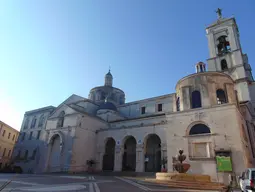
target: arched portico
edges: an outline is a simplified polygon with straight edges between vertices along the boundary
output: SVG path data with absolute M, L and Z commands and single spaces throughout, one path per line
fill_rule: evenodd
M 103 158 L 103 170 L 106 171 L 112 171 L 114 170 L 115 148 L 116 144 L 115 140 L 111 137 L 112 138 L 107 138 L 105 144 L 105 150 Z
M 147 172 L 159 172 L 161 169 L 161 140 L 159 136 L 155 134 L 150 134 L 145 138 L 144 143 L 145 147 L 144 145 L 145 160 L 144 171 Z
M 122 165 L 122 171 L 135 171 L 136 169 L 136 143 L 137 145 L 136 139 L 132 136 L 126 136 L 128 137 L 124 138 L 123 147 Z

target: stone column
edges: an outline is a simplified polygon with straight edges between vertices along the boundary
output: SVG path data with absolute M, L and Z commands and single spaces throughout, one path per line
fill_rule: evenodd
M 114 159 L 115 157 L 114 164 L 114 171 L 122 171 L 122 158 L 123 150 L 123 146 L 116 146 L 115 149 L 115 155 Z
M 144 148 L 143 144 L 137 144 L 136 147 L 136 172 L 144 172 Z

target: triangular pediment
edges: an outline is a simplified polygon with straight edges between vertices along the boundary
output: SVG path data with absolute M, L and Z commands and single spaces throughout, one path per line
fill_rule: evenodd
M 60 105 L 63 104 L 68 104 L 66 105 L 73 103 L 80 102 L 78 101 L 82 101 L 86 98 L 73 94 L 60 104 Z
M 65 104 L 60 105 L 62 106 L 57 107 L 57 108 L 54 112 L 49 118 L 49 119 L 56 118 L 60 116 L 61 112 L 64 112 L 65 115 L 69 115 L 72 114 L 77 113 L 77 111 Z
M 86 99 L 82 97 L 77 95 L 73 94 L 60 104 L 51 115 L 49 118 L 53 118 L 58 116 L 61 112 L 61 111 L 65 111 L 66 107 L 68 107 L 69 104 L 75 103 L 80 101 L 84 101 L 82 100 Z M 71 111 L 72 110 L 74 113 L 75 111 L 69 107 Z M 69 112 L 68 110 L 67 112 Z

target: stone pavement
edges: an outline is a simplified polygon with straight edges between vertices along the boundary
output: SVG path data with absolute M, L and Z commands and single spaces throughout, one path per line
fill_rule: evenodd
M 26 191 L 49 192 L 49 191 L 53 192 L 76 191 L 99 192 L 97 183 L 104 182 L 111 182 L 110 180 L 104 181 L 103 180 L 99 181 L 95 181 L 95 179 L 93 176 L 89 176 L 85 177 L 80 176 L 56 175 L 58 176 L 52 175 L 26 175 L 24 174 L 16 176 L 9 174 L 0 174 L 0 185 L 2 186 L 5 184 L 7 184 L 2 191 L 8 191 L 17 192 Z
M 134 192 L 151 191 L 158 192 L 162 191 L 169 192 L 197 192 L 200 190 L 189 190 L 172 188 L 156 185 L 154 186 L 138 183 L 131 179 L 123 177 L 106 176 L 80 175 L 57 174 L 41 175 L 33 175 L 23 174 L 19 175 L 9 174 L 0 174 L 0 186 L 8 185 L 1 191 L 1 186 L 0 188 L 0 192 L 25 192 L 23 191 L 32 192 L 68 192 L 66 191 L 75 192 L 73 191 L 80 192 Z M 214 192 L 213 190 L 209 192 Z

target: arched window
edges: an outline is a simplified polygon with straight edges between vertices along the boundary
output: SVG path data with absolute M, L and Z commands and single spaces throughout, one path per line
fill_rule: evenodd
M 202 124 L 198 124 L 194 125 L 191 129 L 190 128 L 189 135 L 193 135 L 204 134 L 211 133 L 210 130 L 206 125 Z
M 104 92 L 102 92 L 101 95 L 101 100 L 105 100 L 106 97 Z
M 45 119 L 43 114 L 42 116 L 41 114 L 41 118 L 40 116 L 38 127 L 42 127 Z
M 34 128 L 36 124 L 37 119 L 35 118 L 37 117 L 34 117 L 31 124 L 30 128 Z
M 125 98 L 124 95 L 120 95 L 119 99 L 119 103 L 122 104 L 126 103 L 125 102 Z
M 224 59 L 222 60 L 221 61 L 221 70 L 223 71 L 228 69 L 227 61 Z
M 27 129 L 29 124 L 29 119 L 26 119 L 25 122 L 23 129 Z
M 192 108 L 200 108 L 201 106 L 201 95 L 199 91 L 193 91 L 192 94 L 192 100 L 191 98 L 192 102 Z
M 96 94 L 96 100 L 100 100 L 101 98 L 101 91 L 97 91 Z
M 222 104 L 227 103 L 226 94 L 225 96 L 225 91 L 221 89 L 218 89 L 216 92 L 217 98 L 217 102 L 218 104 Z
M 58 119 L 57 127 L 63 127 L 64 121 L 65 112 L 63 111 L 62 111 L 59 116 L 59 121 Z
M 227 42 L 227 36 L 223 35 L 224 36 L 220 36 L 217 40 L 218 40 L 218 44 L 217 46 L 218 50 L 218 54 L 222 54 L 226 53 L 230 51 L 230 44 L 228 40 Z

